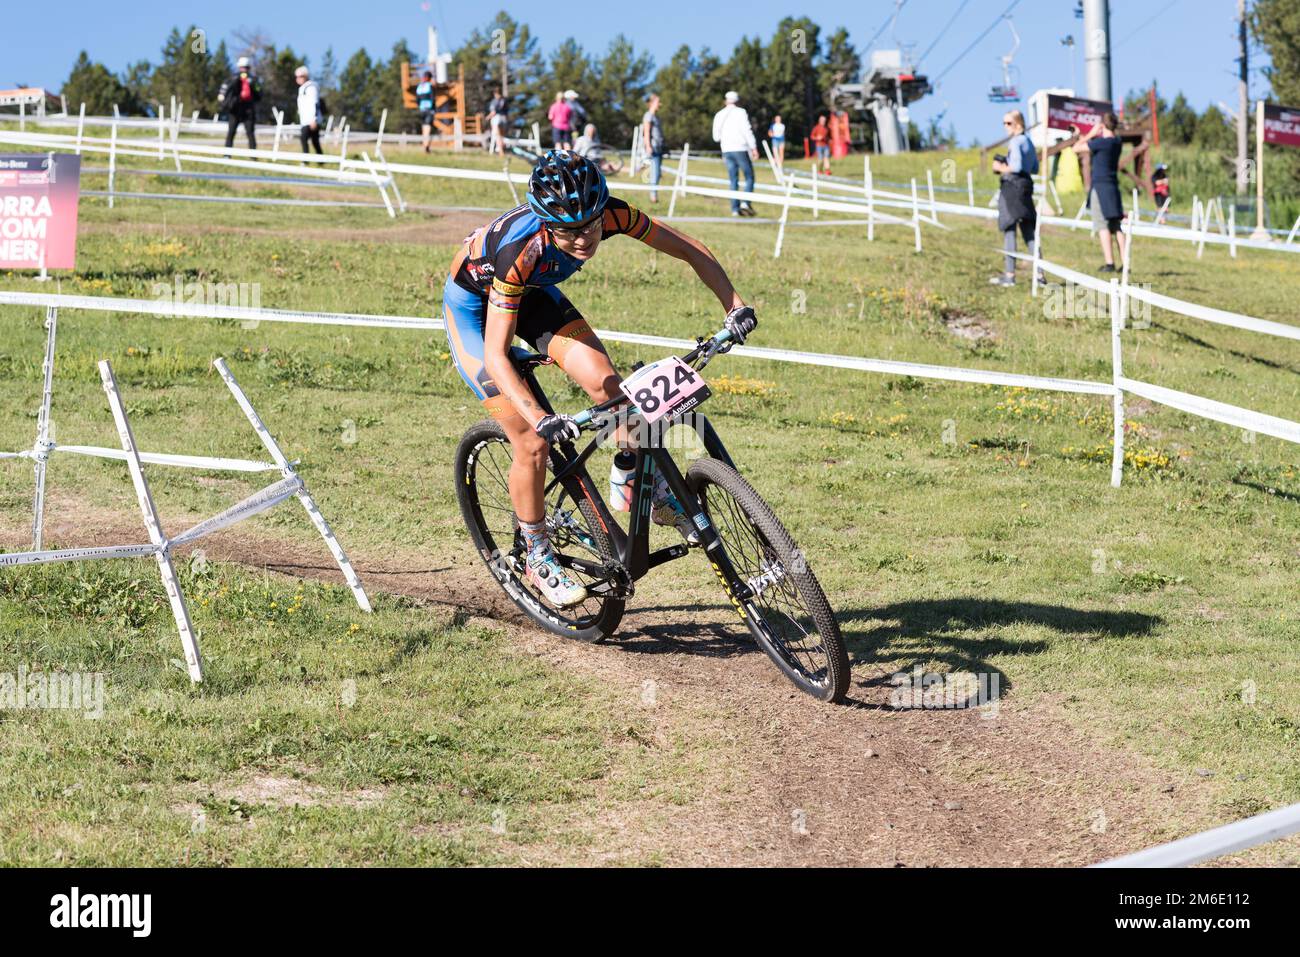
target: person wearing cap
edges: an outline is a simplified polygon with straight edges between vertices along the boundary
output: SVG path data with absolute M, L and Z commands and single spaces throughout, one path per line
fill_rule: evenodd
M 588 115 L 585 107 L 581 104 L 579 95 L 574 89 L 567 89 L 565 93 L 565 100 L 570 109 L 570 126 L 571 136 L 584 129 L 588 121 Z
M 730 187 L 733 192 L 738 189 L 739 174 L 743 171 L 745 179 L 745 192 L 752 194 L 755 180 L 752 161 L 758 158 L 757 145 L 746 110 L 738 105 L 740 95 L 735 91 L 728 91 L 724 97 L 725 105 L 714 117 L 712 130 L 713 138 L 718 143 L 727 166 Z M 733 216 L 753 216 L 754 212 L 749 202 L 731 198 L 731 211 Z
M 315 81 L 310 79 L 308 68 L 304 65 L 295 69 L 295 80 L 298 85 L 297 104 L 299 118 L 301 147 L 304 153 L 309 153 L 309 141 L 318 155 L 323 153 L 320 141 L 319 127 L 322 109 L 319 88 Z
M 255 127 L 256 123 L 256 105 L 262 95 L 262 83 L 253 73 L 249 56 L 240 56 L 237 62 L 237 73 L 224 83 L 219 93 L 219 99 L 228 119 L 228 126 L 225 145 L 228 149 L 232 146 L 237 128 L 242 124 L 245 128 L 250 149 L 256 149 Z

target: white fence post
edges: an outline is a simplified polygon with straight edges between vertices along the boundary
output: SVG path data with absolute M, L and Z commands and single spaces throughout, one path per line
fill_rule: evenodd
M 108 187 L 107 186 L 108 198 L 108 205 L 110 209 L 114 208 L 115 169 L 116 163 L 117 122 L 115 117 L 111 127 L 109 158 Z
M 779 258 L 782 250 L 783 240 L 790 209 L 789 201 L 794 187 L 795 178 L 792 173 L 786 176 L 786 190 L 782 213 L 780 218 L 774 254 L 774 258 Z
M 930 219 L 937 225 L 939 224 L 932 172 L 928 167 L 926 171 L 928 193 L 930 208 Z
M 1122 359 L 1120 305 L 1120 295 L 1117 280 L 1111 279 L 1110 301 L 1112 348 L 1112 380 L 1114 388 L 1113 405 L 1113 451 L 1111 481 L 1112 487 L 1120 487 L 1123 473 L 1124 457 L 1124 396 L 1119 384 L 1123 374 Z
M 968 194 L 968 202 L 971 207 L 975 207 L 975 201 L 973 177 L 973 170 L 968 170 L 967 176 Z
M 272 112 L 275 123 L 275 130 L 273 140 L 272 158 L 274 159 L 278 157 L 279 148 L 283 125 L 284 112 L 273 106 Z
M 1126 234 L 1122 262 L 1120 296 L 1119 322 L 1121 330 L 1127 327 L 1130 307 L 1129 288 L 1129 282 L 1133 244 L 1135 233 L 1132 222 L 1124 222 L 1121 227 L 1122 232 Z
M 676 202 L 683 187 L 687 185 L 686 180 L 688 172 L 688 166 L 690 143 L 685 143 L 679 159 L 677 173 L 675 177 L 669 203 L 668 214 L 669 219 L 674 215 Z
M 98 363 L 101 379 L 117 428 L 134 488 L 155 556 L 181 639 L 189 675 L 193 683 L 203 680 L 203 665 L 198 645 L 171 558 L 170 549 L 162 531 L 159 517 L 146 479 L 143 473 L 138 451 L 117 387 L 110 363 L 106 359 Z
M 382 158 L 382 140 L 384 135 L 388 113 L 387 107 L 382 112 L 380 121 L 376 137 L 376 156 Z
M 1234 201 L 1229 208 L 1229 213 L 1228 232 L 1230 257 L 1235 259 L 1237 256 L 1237 246 L 1236 239 L 1237 235 L 1235 217 L 1236 202 Z
M 819 218 L 819 205 L 818 201 L 819 195 L 819 187 L 818 189 L 819 177 L 818 168 L 815 162 L 812 168 L 812 187 L 813 219 Z
M 51 431 L 51 410 L 58 307 L 48 306 L 45 325 L 47 332 L 46 351 L 43 366 L 43 392 L 42 403 L 38 418 L 36 446 L 33 451 L 35 478 L 35 487 L 33 511 L 33 551 L 43 550 L 43 524 L 46 484 L 47 463 L 52 442 Z
M 870 154 L 864 154 L 864 190 L 866 194 L 868 217 L 868 242 L 874 241 L 875 225 L 874 190 L 874 178 L 870 166 Z
M 83 137 L 85 116 L 85 104 L 83 100 L 80 107 L 77 130 L 76 147 L 76 155 L 81 155 L 81 146 Z

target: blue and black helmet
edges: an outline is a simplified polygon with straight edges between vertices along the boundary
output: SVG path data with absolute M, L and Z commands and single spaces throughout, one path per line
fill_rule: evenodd
M 536 215 L 543 220 L 564 228 L 577 228 L 585 225 L 601 214 L 609 198 L 609 192 L 604 175 L 594 163 L 575 152 L 564 150 L 551 150 L 542 157 L 531 174 L 528 187 L 528 203 Z

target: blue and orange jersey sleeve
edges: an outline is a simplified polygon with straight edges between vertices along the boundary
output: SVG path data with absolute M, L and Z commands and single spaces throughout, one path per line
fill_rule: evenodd
M 508 244 L 502 248 L 503 256 L 499 256 L 496 264 L 495 273 L 488 295 L 488 306 L 513 314 L 517 313 L 526 290 L 528 282 L 542 255 L 545 238 L 544 233 L 538 232 L 528 237 L 525 242 Z
M 648 214 L 620 199 L 611 196 L 603 212 L 603 235 L 607 237 L 618 235 L 626 235 L 645 243 L 655 230 L 655 222 Z

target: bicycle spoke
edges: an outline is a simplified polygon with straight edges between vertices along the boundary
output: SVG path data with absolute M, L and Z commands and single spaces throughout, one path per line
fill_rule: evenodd
M 829 670 L 824 644 L 804 601 L 790 575 L 790 569 L 784 569 L 784 574 L 776 581 L 759 588 L 748 603 L 762 621 L 775 648 L 791 666 L 814 681 L 823 681 Z M 740 578 L 752 583 L 772 574 L 779 561 L 777 553 L 731 495 L 714 485 L 716 502 L 705 502 L 725 543 L 728 555 Z

